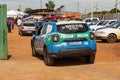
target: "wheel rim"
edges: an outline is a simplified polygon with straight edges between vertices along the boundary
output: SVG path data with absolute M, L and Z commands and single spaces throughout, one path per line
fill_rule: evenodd
M 107 38 L 108 42 L 112 43 L 116 41 L 116 36 L 114 34 L 110 34 L 109 36 L 108 34 L 108 40 Z
M 45 64 L 50 64 L 50 59 L 47 53 L 44 57 L 45 61 Z
M 49 66 L 53 65 L 53 61 L 54 62 L 52 58 L 50 57 L 48 51 L 47 53 L 47 49 L 45 49 L 44 59 L 44 63 L 48 66 Z

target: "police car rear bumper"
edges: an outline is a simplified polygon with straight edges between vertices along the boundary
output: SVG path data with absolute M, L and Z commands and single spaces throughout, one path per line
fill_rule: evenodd
M 95 54 L 96 54 L 96 49 L 94 52 L 92 49 L 88 48 L 83 48 L 81 49 L 68 49 L 62 50 L 58 53 L 50 53 L 51 57 L 57 57 L 55 58 L 64 57 L 71 57 L 84 56 Z

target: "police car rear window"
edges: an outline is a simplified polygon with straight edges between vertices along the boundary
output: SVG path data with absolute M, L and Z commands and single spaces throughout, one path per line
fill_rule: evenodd
M 57 25 L 57 30 L 58 32 L 67 34 L 72 33 L 82 33 L 88 31 L 89 28 L 88 28 L 86 24 L 82 24 L 78 23 L 79 24 L 67 24 Z

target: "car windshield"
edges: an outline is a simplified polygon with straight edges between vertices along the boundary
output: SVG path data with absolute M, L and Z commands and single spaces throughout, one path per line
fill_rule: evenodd
M 97 19 L 92 19 L 92 22 L 97 22 L 99 20 Z
M 72 33 L 82 33 L 88 31 L 89 28 L 88 28 L 86 24 L 82 24 L 78 23 L 79 24 L 67 24 L 57 25 L 57 30 L 58 32 L 67 34 Z
M 97 25 L 98 23 L 98 21 L 94 22 L 93 22 L 88 25 Z
M 104 22 L 105 21 L 100 21 L 96 24 L 98 25 L 102 25 Z
M 31 27 L 35 27 L 35 24 L 33 23 L 24 23 L 23 26 L 25 26 L 28 27 L 26 26 Z
M 104 21 L 101 25 L 101 26 L 105 26 L 109 21 Z
M 84 21 L 86 22 L 92 22 L 92 20 L 91 19 L 87 19 L 87 20 Z
M 112 23 L 110 27 L 113 28 L 118 28 L 120 26 L 120 22 L 114 22 L 113 25 Z

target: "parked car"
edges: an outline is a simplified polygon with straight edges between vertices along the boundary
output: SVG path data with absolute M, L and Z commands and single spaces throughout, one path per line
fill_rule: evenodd
M 82 21 L 86 22 L 88 25 L 92 24 L 97 23 L 95 22 L 99 21 L 99 18 L 94 18 L 96 17 L 92 18 L 87 18 Z
M 27 22 L 23 22 L 20 26 L 18 30 L 18 31 L 21 36 L 27 34 L 32 34 L 36 32 L 36 30 L 37 30 L 35 25 L 34 22 L 30 21 L 25 21 Z
M 98 24 L 91 26 L 90 27 L 94 33 L 97 29 L 98 29 L 106 27 L 108 27 L 113 23 L 117 21 L 118 20 L 101 20 Z
M 95 27 L 103 24 L 104 22 L 104 20 L 101 20 L 95 23 L 96 24 L 91 24 L 89 25 L 91 29 Z
M 44 22 L 41 29 L 41 26 L 36 33 L 36 34 L 33 35 L 31 40 L 32 54 L 33 56 L 37 56 L 37 54 L 43 55 L 44 57 L 44 63 L 49 66 L 54 64 L 54 58 L 72 57 L 75 57 L 80 56 L 85 57 L 86 61 L 90 63 L 94 63 L 96 52 L 96 41 L 94 39 L 94 35 L 89 28 L 86 23 L 79 21 L 62 21 L 58 22 Z
M 101 41 L 106 41 L 110 43 L 116 42 L 116 41 L 120 39 L 120 22 L 119 21 L 114 23 L 109 27 L 97 30 L 95 33 L 96 39 L 103 40 Z

